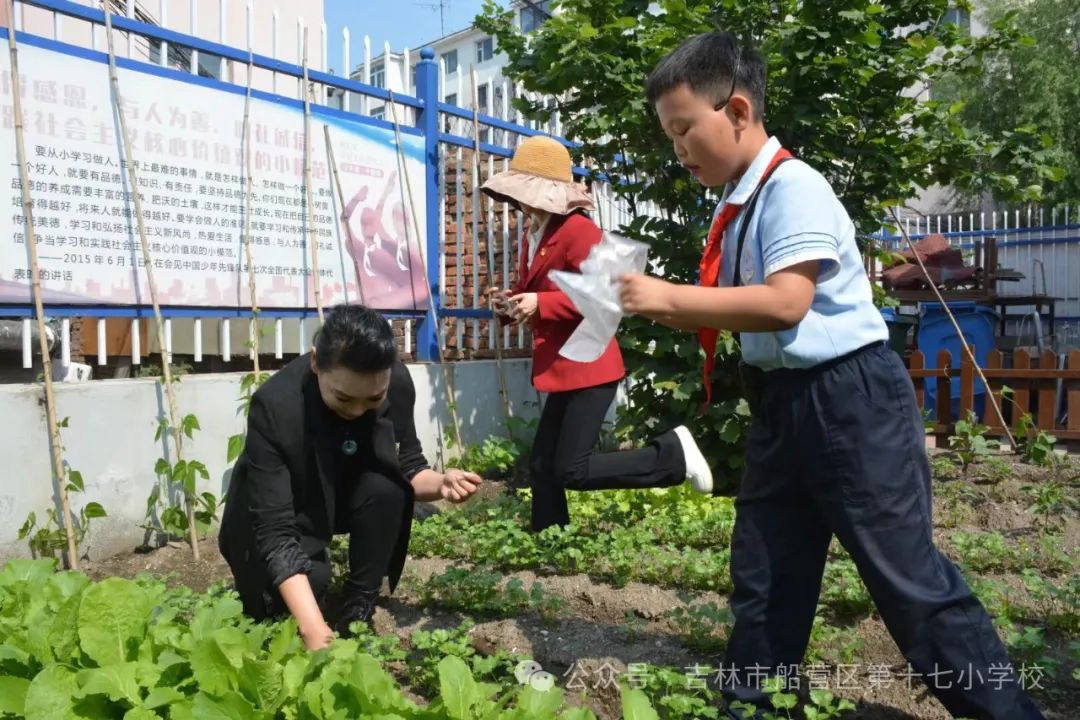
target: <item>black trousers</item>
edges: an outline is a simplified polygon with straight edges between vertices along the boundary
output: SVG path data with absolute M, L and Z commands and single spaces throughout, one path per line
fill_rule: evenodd
M 893 639 L 909 663 L 914 684 L 921 680 L 954 716 L 985 720 L 1027 720 L 1043 717 L 1018 685 L 1019 667 L 1012 666 L 988 616 L 953 564 L 937 550 L 932 540 L 931 483 L 922 422 L 909 376 L 900 358 L 884 345 L 875 345 L 843 360 L 806 371 L 782 370 L 762 375 L 760 401 L 747 438 L 747 469 L 736 503 L 737 512 L 732 545 L 731 569 L 734 589 L 730 602 L 735 621 L 721 675 L 726 698 L 770 708 L 760 689 L 761 673 L 790 672 L 801 663 L 808 644 L 830 541 L 835 534 L 852 558 Z
M 570 523 L 565 490 L 601 490 L 655 488 L 677 485 L 685 480 L 686 468 L 681 445 L 673 432 L 667 432 L 640 449 L 600 454 L 595 451 L 606 413 L 614 399 L 618 382 L 604 385 L 549 394 L 543 407 L 531 454 L 530 467 L 532 498 L 531 516 L 533 530 L 540 531 L 552 525 L 564 526 Z
M 363 591 L 378 591 L 389 568 L 407 502 L 406 491 L 391 479 L 379 473 L 364 472 L 347 479 L 339 489 L 335 507 L 334 534 L 349 534 L 349 570 L 343 589 L 345 602 Z M 271 587 L 264 565 L 254 552 L 250 552 L 248 562 L 242 565 L 231 559 L 230 563 L 246 614 L 257 619 L 287 614 L 288 610 L 276 588 Z M 308 576 L 313 592 L 322 605 L 331 582 L 332 570 L 325 541 L 314 537 L 302 535 L 299 541 L 312 562 Z

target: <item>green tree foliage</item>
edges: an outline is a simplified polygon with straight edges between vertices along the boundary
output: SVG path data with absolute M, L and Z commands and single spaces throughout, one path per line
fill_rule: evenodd
M 695 283 L 702 244 L 717 195 L 702 188 L 679 164 L 642 92 L 648 71 L 684 38 L 720 26 L 760 45 L 769 65 L 766 125 L 792 152 L 825 173 L 863 234 L 879 230 L 887 209 L 936 183 L 975 192 L 992 191 L 1009 200 L 1036 200 L 1042 195 L 1037 179 L 1051 175 L 1045 150 L 1033 128 L 1018 128 L 1006 134 L 969 129 L 960 116 L 961 106 L 928 99 L 925 90 L 940 78 L 976 75 L 981 59 L 1017 46 L 1022 36 L 1008 17 L 996 22 L 978 39 L 944 20 L 948 0 L 901 0 L 885 3 L 862 0 L 661 0 L 650 10 L 651 0 L 560 0 L 553 17 L 527 36 L 519 32 L 513 13 L 488 0 L 477 25 L 494 36 L 508 59 L 507 73 L 532 91 L 559 99 L 554 109 L 517 97 L 515 107 L 541 121 L 558 110 L 566 135 L 582 143 L 576 159 L 621 181 L 617 189 L 637 217 L 622 231 L 652 244 L 652 260 L 661 262 L 666 278 Z M 676 333 L 635 317 L 623 325 L 620 341 L 635 383 L 616 431 L 637 440 L 679 423 L 689 423 L 720 474 L 734 479 L 742 462 L 739 446 L 748 417 L 733 374 L 737 347 L 732 338 L 721 335 L 713 407 L 698 415 L 703 396 L 700 353 L 695 335 Z M 981 160 L 990 155 L 1006 164 L 1000 171 Z
M 981 4 L 976 19 L 996 24 L 1010 18 L 1026 34 L 1022 42 L 1008 45 L 973 62 L 978 72 L 965 72 L 954 78 L 945 78 L 935 89 L 935 96 L 944 101 L 964 103 L 959 116 L 966 126 L 981 132 L 1004 136 L 1021 128 L 1026 132 L 1038 132 L 1047 157 L 1059 168 L 1052 177 L 1061 181 L 1047 184 L 1045 198 L 1047 204 L 1063 205 L 1080 202 L 1080 100 L 1080 7 L 1072 0 L 992 0 Z M 986 166 L 997 172 L 1008 172 L 1010 157 L 998 155 L 985 158 Z M 1038 176 L 1021 167 L 1017 185 L 1041 181 Z

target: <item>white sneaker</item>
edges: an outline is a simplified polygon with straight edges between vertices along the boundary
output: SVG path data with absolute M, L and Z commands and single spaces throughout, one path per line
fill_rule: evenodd
M 686 477 L 696 491 L 705 494 L 711 494 L 713 489 L 713 476 L 710 466 L 696 444 L 687 427 L 679 426 L 673 430 L 680 442 L 683 451 L 686 467 Z

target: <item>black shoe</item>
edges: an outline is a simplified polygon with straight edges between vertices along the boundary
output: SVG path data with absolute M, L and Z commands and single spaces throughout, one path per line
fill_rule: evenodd
M 351 592 L 345 600 L 340 617 L 334 629 L 340 638 L 348 638 L 353 636 L 350 626 L 356 621 L 367 625 L 369 629 L 373 629 L 372 619 L 379 592 L 378 590 L 360 590 Z
M 415 502 L 413 509 L 413 519 L 417 522 L 422 522 L 430 517 L 431 517 L 440 513 L 440 509 L 432 503 L 426 502 Z

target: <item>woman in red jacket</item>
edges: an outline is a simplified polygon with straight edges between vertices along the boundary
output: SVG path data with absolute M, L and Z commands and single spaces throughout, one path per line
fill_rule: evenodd
M 601 454 L 595 452 L 603 422 L 625 372 L 619 348 L 614 338 L 597 361 L 575 362 L 558 353 L 583 318 L 571 301 L 547 276 L 552 269 L 578 273 L 592 246 L 601 241 L 602 231 L 586 214 L 594 205 L 581 185 L 573 181 L 571 157 L 560 141 L 538 135 L 521 141 L 507 171 L 490 177 L 481 191 L 522 211 L 528 219 L 522 245 L 518 281 L 507 293 L 495 287 L 488 291 L 494 311 L 515 324 L 530 323 L 533 340 L 532 383 L 538 391 L 547 394 L 531 454 L 532 526 L 535 531 L 569 522 L 565 491 L 668 487 L 689 480 L 700 492 L 711 492 L 713 475 L 687 428 L 681 426 L 658 437 L 641 449 Z

